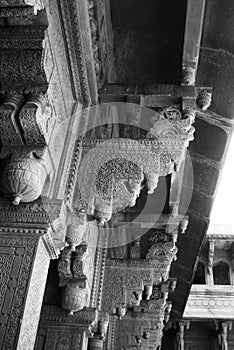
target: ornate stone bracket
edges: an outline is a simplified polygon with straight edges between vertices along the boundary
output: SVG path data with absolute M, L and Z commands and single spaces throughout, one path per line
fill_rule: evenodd
M 61 299 L 61 305 L 64 309 L 69 310 L 71 315 L 73 315 L 73 313 L 83 309 L 87 302 L 87 277 L 86 275 L 87 269 L 85 257 L 87 250 L 87 244 L 81 244 L 75 248 L 75 251 L 72 251 L 70 247 L 65 247 L 62 252 L 58 263 L 59 281 L 59 287 L 63 287 Z
M 157 186 L 159 176 L 165 176 L 171 173 L 175 165 L 179 164 L 184 154 L 184 150 L 193 138 L 194 129 L 192 126 L 195 116 L 195 111 L 186 109 L 183 115 L 178 108 L 171 106 L 155 114 L 154 124 L 147 135 L 148 140 L 116 139 L 111 139 L 106 141 L 98 140 L 84 140 L 83 145 L 84 149 L 83 156 L 79 170 L 78 179 L 78 184 L 82 200 L 86 207 L 87 212 L 95 217 L 101 225 L 110 220 L 113 212 L 118 211 L 128 206 L 134 206 L 142 188 L 144 177 L 146 180 L 149 194 L 153 192 Z
M 25 98 L 23 95 L 6 95 L 0 108 L 0 138 L 3 146 L 0 156 L 2 160 L 1 183 L 1 191 L 3 195 L 13 199 L 13 204 L 18 205 L 20 201 L 25 202 L 31 202 L 37 199 L 41 194 L 48 174 L 50 170 L 50 161 L 46 152 L 46 146 L 48 145 L 52 128 L 54 124 L 50 105 L 43 95 L 30 95 Z

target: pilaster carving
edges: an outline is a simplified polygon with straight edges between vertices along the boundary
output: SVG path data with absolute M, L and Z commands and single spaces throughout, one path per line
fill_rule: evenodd
M 0 347 L 9 350 L 14 350 L 16 342 L 29 349 L 33 349 L 33 344 L 36 334 L 37 325 L 39 318 L 41 306 L 50 258 L 49 252 L 41 237 L 45 234 L 47 230 L 36 231 L 33 229 L 24 230 L 15 228 L 14 231 L 9 228 L 5 229 L 1 227 L 0 243 L 1 247 L 0 252 L 0 264 L 2 265 L 3 277 L 0 284 L 0 302 L 2 306 L 0 318 L 1 320 L 1 328 Z M 23 312 L 26 318 L 20 323 Z M 29 333 L 28 322 L 32 322 Z M 43 272 L 41 269 L 43 266 Z

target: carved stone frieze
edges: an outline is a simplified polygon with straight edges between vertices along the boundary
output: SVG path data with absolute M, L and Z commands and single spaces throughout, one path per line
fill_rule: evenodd
M 50 200 L 47 198 L 43 198 L 41 199 L 29 204 L 23 203 L 17 206 L 13 205 L 8 201 L 0 200 L 0 221 L 6 224 L 24 224 L 30 226 L 35 226 L 35 224 L 39 224 L 43 227 L 48 227 L 49 224 L 54 225 L 56 220 L 63 220 L 64 212 L 64 206 L 62 200 Z
M 13 27 L 4 27 L 0 42 L 1 44 L 1 86 L 2 84 L 1 91 L 11 93 L 24 93 L 22 92 L 37 93 L 46 92 L 47 88 L 47 83 L 45 74 L 42 63 L 43 55 L 43 51 L 42 42 L 44 38 L 44 32 L 47 27 L 43 26 L 41 27 L 36 27 L 36 29 L 26 28 L 22 27 L 19 31 Z
M 79 325 L 87 328 L 91 327 L 93 328 L 98 321 L 98 312 L 96 308 L 85 308 L 82 310 L 76 313 L 74 313 L 73 317 L 69 317 L 66 311 L 61 308 L 62 307 L 49 305 L 44 305 L 42 308 L 41 312 L 41 316 L 40 323 L 43 325 L 57 324 L 64 325 Z

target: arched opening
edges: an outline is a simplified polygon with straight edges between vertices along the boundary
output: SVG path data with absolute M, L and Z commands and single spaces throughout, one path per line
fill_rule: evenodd
M 230 280 L 229 265 L 226 263 L 222 261 L 221 261 L 213 267 L 213 270 L 214 284 L 221 285 L 230 285 Z

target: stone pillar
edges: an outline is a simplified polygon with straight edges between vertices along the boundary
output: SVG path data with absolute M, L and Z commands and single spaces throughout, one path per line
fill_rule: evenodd
M 52 241 L 48 229 L 29 228 L 17 227 L 19 228 L 5 227 L 1 227 L 0 230 L 0 323 L 0 349 L 11 350 L 25 350 L 23 349 L 32 350 L 34 346 L 42 303 L 46 282 L 50 259 L 56 257 L 56 253 L 53 249 Z
M 62 221 L 63 215 L 63 201 L 51 200 L 44 198 L 44 200 L 39 200 L 29 204 L 22 203 L 16 206 L 6 201 L 0 201 L 0 220 L 1 224 L 0 229 L 0 350 L 33 350 L 37 331 L 44 292 L 50 260 L 58 258 L 56 245 L 62 243 L 53 238 L 56 236 L 53 228 L 55 222 Z

